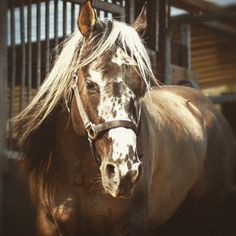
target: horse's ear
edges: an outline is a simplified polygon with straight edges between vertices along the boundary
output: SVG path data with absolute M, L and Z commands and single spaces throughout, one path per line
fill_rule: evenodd
M 139 15 L 135 21 L 132 25 L 132 26 L 141 36 L 145 36 L 144 35 L 146 31 L 147 25 L 147 3 L 146 1 Z
M 86 0 L 86 2 L 81 6 L 78 19 L 78 27 L 80 31 L 84 37 L 88 36 L 91 31 L 96 23 L 96 14 L 94 8 L 93 8 L 91 0 Z

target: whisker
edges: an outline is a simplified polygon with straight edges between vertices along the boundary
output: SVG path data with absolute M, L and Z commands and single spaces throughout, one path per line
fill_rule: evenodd
M 103 184 L 102 183 L 102 179 L 101 175 L 97 175 L 97 176 L 92 177 L 90 181 L 91 185 L 90 190 L 90 192 L 103 192 L 104 190 Z

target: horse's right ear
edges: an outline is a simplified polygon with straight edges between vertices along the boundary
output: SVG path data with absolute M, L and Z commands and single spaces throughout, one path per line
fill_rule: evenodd
M 83 36 L 86 37 L 89 35 L 93 28 L 96 23 L 96 14 L 94 8 L 93 8 L 91 0 L 86 0 L 86 2 L 81 6 L 78 19 L 78 27 Z

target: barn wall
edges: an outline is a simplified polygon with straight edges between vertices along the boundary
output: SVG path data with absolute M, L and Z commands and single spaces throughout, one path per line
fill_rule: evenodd
M 207 92 L 205 94 L 213 94 L 217 95 L 221 93 L 236 92 L 236 36 L 224 33 L 203 25 L 197 24 L 196 25 L 192 24 L 191 27 L 191 56 L 192 64 L 191 62 L 192 69 L 197 75 L 198 81 L 201 89 Z M 178 27 L 175 31 L 173 35 L 172 42 L 172 63 L 176 65 L 183 66 L 181 58 L 183 53 L 185 49 L 181 44 L 180 37 L 180 28 Z
M 234 36 L 217 31 L 207 27 L 201 26 L 196 26 L 192 25 L 192 36 L 191 40 L 192 46 L 192 68 L 198 75 L 200 86 L 202 88 L 206 88 L 213 87 L 219 85 L 228 85 L 232 86 L 232 83 L 236 84 L 236 36 Z
M 2 235 L 3 221 L 3 175 L 6 170 L 6 164 L 5 151 L 6 147 L 5 143 L 6 125 L 6 91 L 7 69 L 6 57 L 7 58 L 6 40 L 5 36 L 7 31 L 7 17 L 6 13 L 7 5 L 7 1 L 5 0 L 1 0 L 0 3 L 0 21 L 1 25 L 0 30 L 0 235 Z

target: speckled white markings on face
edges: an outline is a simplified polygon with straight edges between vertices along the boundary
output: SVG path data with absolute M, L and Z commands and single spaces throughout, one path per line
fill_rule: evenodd
M 123 161 L 118 165 L 119 167 L 119 171 L 121 176 L 126 176 L 129 171 L 136 171 L 136 174 L 138 169 L 138 168 L 140 164 L 140 162 L 139 161 L 134 163 L 133 163 L 129 168 L 127 162 L 128 164 L 129 160 L 127 161 Z
M 91 80 L 99 85 L 99 87 L 104 87 L 105 85 L 105 81 L 103 81 L 103 75 L 101 71 L 97 70 L 94 63 L 92 63 L 89 69 L 89 73 L 90 79 Z
M 131 100 L 135 100 L 135 96 L 133 92 L 129 88 L 129 87 L 122 82 L 122 78 L 119 77 L 113 81 L 120 84 L 122 92 L 121 90 L 120 96 L 116 97 L 111 93 L 112 89 L 107 89 L 108 84 L 104 86 L 100 87 L 100 103 L 98 107 L 98 114 L 104 121 L 123 120 L 128 120 L 136 123 L 136 118 L 135 120 L 134 114 L 129 114 L 126 109 L 129 104 Z M 131 147 L 134 153 L 136 149 L 136 141 L 137 137 L 134 131 L 130 129 L 120 127 L 120 128 L 111 129 L 108 133 L 108 137 L 112 140 L 112 158 L 114 161 L 127 159 L 129 158 L 134 159 L 134 155 L 130 156 L 130 149 Z M 108 82 L 104 82 L 100 84 L 108 83 Z M 112 84 L 109 85 L 112 86 Z M 133 103 L 136 104 L 136 102 Z
M 120 127 L 121 128 L 111 129 L 109 132 L 108 136 L 112 139 L 113 143 L 112 159 L 115 161 L 120 160 L 128 159 L 130 151 L 130 147 L 131 148 L 134 150 L 136 150 L 136 139 L 137 141 L 136 135 L 133 130 Z M 131 157 L 129 158 L 134 158 L 132 157 Z
M 129 114 L 125 109 L 126 105 L 130 103 L 130 101 L 135 99 L 135 96 L 128 87 L 123 84 L 122 85 L 122 91 L 119 97 L 116 97 L 105 89 L 106 85 L 102 88 L 100 88 L 100 103 L 98 109 L 99 113 L 97 114 L 106 121 L 119 120 L 130 120 L 135 123 L 135 117 L 133 117 L 133 114 Z M 118 78 L 118 81 L 120 81 L 120 78 Z M 136 104 L 136 102 L 133 103 Z
M 124 51 L 120 48 L 118 48 L 116 52 L 113 56 L 111 60 L 114 63 L 118 64 L 120 66 L 124 64 L 131 65 L 136 65 L 136 62 Z

